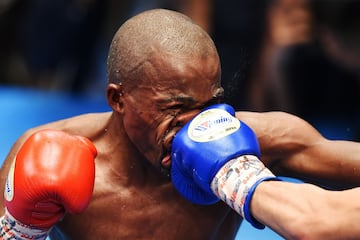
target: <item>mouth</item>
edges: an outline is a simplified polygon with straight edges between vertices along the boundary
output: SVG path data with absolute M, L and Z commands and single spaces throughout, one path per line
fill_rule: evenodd
M 168 169 L 170 169 L 171 165 L 171 156 L 169 151 L 168 154 L 164 154 L 166 155 L 162 158 L 161 163 L 162 167 Z
M 172 142 L 177 131 L 180 130 L 180 127 L 176 127 L 171 129 L 170 129 L 164 134 L 162 142 L 163 144 L 163 151 L 161 155 L 161 164 L 162 168 L 166 169 L 170 169 L 171 165 L 171 154 Z

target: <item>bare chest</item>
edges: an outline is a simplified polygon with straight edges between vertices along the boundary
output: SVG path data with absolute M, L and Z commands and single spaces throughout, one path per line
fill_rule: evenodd
M 170 184 L 167 186 L 160 186 L 151 190 L 131 187 L 127 188 L 110 188 L 106 190 L 96 191 L 88 209 L 83 214 L 77 215 L 68 215 L 64 219 L 57 227 L 58 233 L 65 234 L 60 238 L 65 239 L 217 239 L 213 237 L 222 235 L 221 230 L 230 210 L 222 204 L 218 204 L 213 206 L 204 206 L 194 205 L 188 202 L 176 193 Z M 55 236 L 51 239 L 57 239 Z

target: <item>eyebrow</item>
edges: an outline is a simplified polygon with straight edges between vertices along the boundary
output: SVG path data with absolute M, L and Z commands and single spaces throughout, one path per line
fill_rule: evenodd
M 175 95 L 177 96 L 172 96 L 164 102 L 169 102 L 176 101 L 189 104 L 193 103 L 197 103 L 197 102 L 193 97 L 189 96 L 179 95 Z M 216 92 L 213 96 L 211 96 L 213 97 L 203 104 L 205 106 L 210 104 L 218 100 L 222 100 L 224 96 L 224 90 L 221 86 L 220 88 L 218 88 Z
M 194 98 L 190 96 L 182 96 L 176 95 L 178 96 L 173 96 L 168 99 L 167 102 L 177 101 L 182 102 L 190 103 L 194 103 L 196 102 Z

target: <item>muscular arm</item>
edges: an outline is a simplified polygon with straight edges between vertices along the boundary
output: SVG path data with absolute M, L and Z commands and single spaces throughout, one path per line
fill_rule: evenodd
M 359 239 L 360 233 L 360 229 L 356 226 L 360 219 L 360 206 L 357 200 L 360 196 L 360 188 L 342 191 L 328 191 L 309 184 L 299 184 L 269 181 L 261 183 L 257 188 L 253 196 L 251 203 L 251 210 L 252 214 L 256 219 L 265 224 L 287 239 Z
M 237 117 L 249 125 L 256 133 L 258 137 L 261 149 L 262 155 L 261 159 L 275 174 L 280 175 L 293 177 L 330 187 L 343 188 L 351 187 L 360 185 L 360 143 L 347 141 L 336 141 L 325 139 L 318 131 L 305 121 L 293 115 L 282 112 L 254 113 L 253 112 L 238 112 Z

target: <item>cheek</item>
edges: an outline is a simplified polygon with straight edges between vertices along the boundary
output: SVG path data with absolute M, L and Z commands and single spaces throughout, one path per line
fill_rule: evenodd
M 124 126 L 127 133 L 129 137 L 135 144 L 139 144 L 143 142 L 148 142 L 148 136 L 150 135 L 151 129 L 151 125 L 149 122 L 148 118 L 144 115 L 140 113 L 134 113 L 130 114 L 125 114 L 124 117 Z
M 160 146 L 157 139 L 158 138 L 156 134 L 159 121 L 157 120 L 157 116 L 151 112 L 136 112 L 132 111 L 131 114 L 124 114 L 124 124 L 125 130 L 127 134 L 131 141 L 144 156 L 150 161 L 156 161 L 160 151 Z

